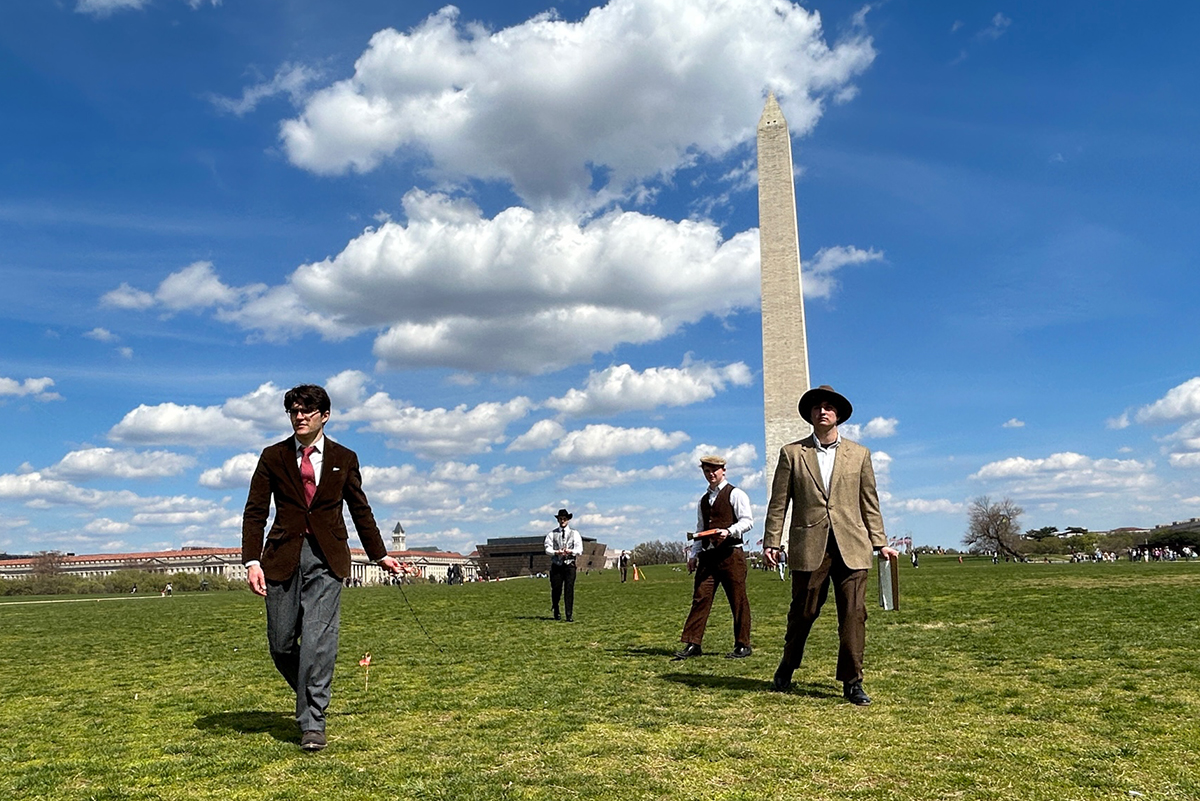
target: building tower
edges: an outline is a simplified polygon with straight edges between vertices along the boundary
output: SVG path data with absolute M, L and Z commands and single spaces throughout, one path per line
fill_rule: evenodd
M 812 428 L 798 416 L 797 403 L 801 395 L 809 389 L 809 376 L 790 134 L 781 109 L 773 93 L 769 93 L 757 130 L 757 139 L 762 312 L 764 408 L 766 460 L 766 484 L 769 491 L 781 447 L 806 435 Z
M 392 533 L 392 551 L 403 551 L 407 550 L 406 545 L 406 533 L 401 523 L 398 521 Z

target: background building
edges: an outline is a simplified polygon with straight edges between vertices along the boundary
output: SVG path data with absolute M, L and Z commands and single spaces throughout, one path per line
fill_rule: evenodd
M 494 579 L 548 573 L 551 557 L 544 551 L 544 536 L 489 538 L 486 544 L 478 545 L 480 567 L 486 577 Z M 583 537 L 583 553 L 577 560 L 577 569 L 583 571 L 604 569 L 606 565 L 605 554 L 608 547 L 592 538 Z

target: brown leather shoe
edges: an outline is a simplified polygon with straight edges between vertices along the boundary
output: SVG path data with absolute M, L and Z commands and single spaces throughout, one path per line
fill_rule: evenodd
M 300 744 L 300 748 L 307 752 L 316 752 L 324 749 L 327 745 L 326 737 L 323 731 L 311 730 L 302 733 Z

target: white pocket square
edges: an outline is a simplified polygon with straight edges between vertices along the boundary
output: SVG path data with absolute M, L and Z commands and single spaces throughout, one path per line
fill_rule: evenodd
M 340 470 L 340 468 L 335 466 L 331 468 L 332 472 L 336 472 Z

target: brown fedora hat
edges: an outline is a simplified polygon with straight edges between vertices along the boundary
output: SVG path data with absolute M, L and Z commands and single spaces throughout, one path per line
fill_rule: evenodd
M 837 411 L 839 425 L 845 422 L 852 416 L 853 408 L 849 400 L 837 392 L 829 385 L 822 385 L 804 392 L 798 403 L 798 411 L 804 420 L 811 423 L 811 415 L 812 407 L 822 401 L 829 401 Z

